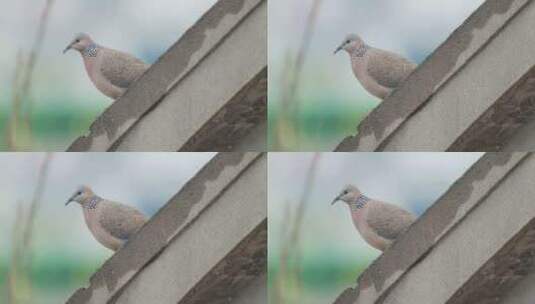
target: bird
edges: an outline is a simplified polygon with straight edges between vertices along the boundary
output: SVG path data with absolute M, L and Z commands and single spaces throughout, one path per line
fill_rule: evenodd
M 372 199 L 366 196 L 356 187 L 352 185 L 347 185 L 333 201 L 331 205 L 333 205 L 338 201 L 344 201 L 349 207 L 353 222 L 356 228 L 365 241 L 373 247 L 383 252 L 388 249 L 399 236 L 408 229 L 411 224 L 415 222 L 416 216 L 409 212 L 395 205 Z
M 371 94 L 383 100 L 391 94 L 415 69 L 417 65 L 397 54 L 369 46 L 357 34 L 349 34 L 335 51 L 335 54 L 342 50 L 346 51 L 350 57 L 352 69 L 355 76 L 366 90 Z
M 65 206 L 72 202 L 76 202 L 82 207 L 86 225 L 96 240 L 105 247 L 114 251 L 119 250 L 130 238 L 134 234 L 146 223 L 147 219 L 141 212 L 132 207 L 116 202 L 104 199 L 98 196 L 87 186 L 80 186 L 70 197 L 66 203 Z
M 69 50 L 77 50 L 82 56 L 87 74 L 94 85 L 101 93 L 115 100 L 124 94 L 131 84 L 135 82 L 149 67 L 149 65 L 129 54 L 101 46 L 93 41 L 91 37 L 85 33 L 79 33 L 63 51 L 64 55 Z

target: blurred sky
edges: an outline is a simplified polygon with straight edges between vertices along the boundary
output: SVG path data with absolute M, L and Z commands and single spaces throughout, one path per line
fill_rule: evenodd
M 81 103 L 89 107 L 107 106 L 112 102 L 95 89 L 86 75 L 80 55 L 75 52 L 69 52 L 63 56 L 62 51 L 78 32 L 88 32 L 99 44 L 131 53 L 147 62 L 152 63 L 162 54 L 205 12 L 214 4 L 216 0 L 56 0 L 52 10 L 48 30 L 35 75 L 33 95 L 36 102 L 44 102 L 56 96 L 66 97 L 71 103 Z M 46 0 L 0 0 L 0 87 L 0 100 L 4 104 L 9 93 L 17 50 L 22 49 L 28 52 L 34 40 L 40 14 Z
M 364 94 L 368 96 L 356 81 L 350 69 L 348 57 L 344 52 L 334 56 L 333 52 L 348 33 L 358 33 L 369 45 L 400 53 L 416 62 L 420 62 L 451 34 L 466 18 L 482 4 L 485 0 L 381 0 L 338 0 L 336 1 L 324 1 L 320 8 L 318 18 L 307 61 L 304 68 L 305 77 L 302 91 L 306 96 L 307 87 L 312 84 L 307 77 L 322 81 L 314 81 L 314 85 L 319 84 L 327 89 L 358 96 Z M 269 0 L 269 44 L 270 54 L 269 61 L 272 86 L 278 87 L 281 70 L 284 66 L 283 58 L 286 52 L 295 53 L 300 45 L 312 0 Z
M 446 191 L 482 154 L 478 153 L 322 153 L 319 162 L 317 176 L 313 186 L 304 219 L 300 241 L 303 250 L 303 260 L 322 256 L 332 256 L 340 260 L 350 261 L 363 260 L 367 262 L 378 256 L 380 252 L 367 245 L 358 234 L 353 225 L 347 205 L 339 202 L 331 207 L 332 201 L 345 185 L 354 184 L 367 196 L 398 205 L 420 215 Z M 313 154 L 309 153 L 269 153 L 268 186 L 269 252 L 272 258 L 276 258 L 279 250 L 280 227 L 288 228 L 289 224 L 282 222 L 288 203 L 292 212 L 296 208 L 303 191 L 305 177 Z
M 59 250 L 63 255 L 89 259 L 99 258 L 102 262 L 113 253 L 95 241 L 85 225 L 81 208 L 76 204 L 65 205 L 66 201 L 79 185 L 85 184 L 91 187 L 96 194 L 104 198 L 128 204 L 140 209 L 144 214 L 151 216 L 160 208 L 191 178 L 213 157 L 214 153 L 55 153 L 51 162 L 48 181 L 37 218 L 34 243 L 37 255 L 53 254 Z M 11 230 L 15 215 L 16 205 L 20 202 L 28 203 L 31 199 L 36 183 L 39 168 L 44 156 L 42 153 L 0 153 L 0 186 L 0 222 L 4 226 L 0 231 L 0 258 L 6 258 L 10 244 Z

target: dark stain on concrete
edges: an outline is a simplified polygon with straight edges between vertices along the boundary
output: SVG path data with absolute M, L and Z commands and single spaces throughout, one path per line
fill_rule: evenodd
M 347 136 L 349 137 L 344 138 L 342 142 L 335 148 L 334 152 L 344 152 L 357 151 L 359 146 L 360 138 L 361 137 L 357 134 L 358 135 Z
M 167 93 L 168 89 L 177 83 L 186 75 L 186 71 L 194 55 L 198 52 L 207 37 L 207 32 L 219 26 L 224 17 L 237 14 L 242 11 L 246 0 L 226 0 L 218 2 L 192 27 L 163 55 L 157 61 L 125 94 L 111 105 L 91 126 L 89 135 L 80 137 L 69 147 L 67 151 L 87 151 L 95 138 L 104 135 L 110 141 L 118 137 L 118 129 L 131 120 L 138 120 L 159 103 Z M 128 129 L 132 127 L 133 123 L 129 123 Z M 178 80 L 177 75 L 182 75 Z M 208 50 L 205 55 L 212 51 Z M 213 46 L 217 47 L 218 43 Z M 223 35 L 220 39 L 224 39 Z
M 385 134 L 386 128 L 401 119 L 401 124 L 395 127 L 397 129 L 426 103 L 435 92 L 436 87 L 445 80 L 448 75 L 454 75 L 456 71 L 452 71 L 459 62 L 459 56 L 463 54 L 470 45 L 473 39 L 473 33 L 484 27 L 493 16 L 506 13 L 511 7 L 515 0 L 487 0 L 467 21 L 456 30 L 452 34 L 433 54 L 426 59 L 398 90 L 394 91 L 392 95 L 385 100 L 363 120 L 358 128 L 358 135 L 346 138 L 335 151 L 358 151 L 360 137 L 373 136 L 381 140 L 376 150 L 382 150 L 391 134 Z M 480 50 L 475 50 L 473 55 L 460 64 L 459 69 L 470 60 Z M 493 38 L 495 34 L 489 36 L 489 40 Z
M 351 304 L 355 303 L 358 298 L 359 294 L 359 289 L 357 288 L 348 288 L 341 293 L 335 301 L 334 304 Z
M 501 151 L 504 146 L 522 126 L 535 119 L 535 67 L 533 67 L 518 81 L 466 130 L 448 149 L 448 151 Z
M 104 286 L 110 291 L 116 290 L 118 281 L 127 273 L 133 271 L 138 271 L 144 267 L 160 254 L 167 245 L 169 240 L 175 235 L 178 228 L 185 223 L 193 207 L 200 202 L 205 191 L 207 183 L 216 180 L 225 168 L 239 165 L 247 153 L 222 153 L 217 155 L 168 202 L 125 246 L 108 260 L 104 264 L 90 279 L 90 287 L 77 290 L 67 303 L 86 303 L 90 298 L 93 290 Z M 252 162 L 256 161 L 263 154 L 258 154 Z M 226 191 L 226 186 L 220 192 Z
M 375 303 L 379 304 L 383 302 L 392 286 L 386 286 L 386 281 L 393 275 L 401 271 L 405 272 L 414 266 L 432 250 L 438 237 L 450 226 L 459 210 L 469 199 L 474 189 L 474 184 L 486 178 L 492 168 L 510 163 L 513 153 L 488 153 L 483 157 L 458 180 L 454 183 L 446 193 L 421 216 L 415 224 L 394 243 L 392 247 L 370 265 L 366 271 L 358 278 L 358 284 L 356 288 L 346 290 L 337 304 L 354 303 L 360 294 L 360 290 L 372 287 L 382 293 Z
M 220 304 L 229 303 L 229 300 L 234 298 L 255 279 L 267 272 L 267 218 L 255 229 L 222 260 L 199 281 L 194 288 L 179 301 L 178 304 L 198 304 L 205 303 Z
M 232 151 L 235 145 L 239 143 L 241 139 L 247 136 L 253 128 L 267 119 L 267 67 L 260 72 L 247 84 L 219 111 L 208 121 L 205 124 L 179 151 L 181 152 L 194 151 Z
M 448 300 L 447 304 L 461 304 L 465 303 L 478 304 L 494 304 L 503 303 L 504 298 L 513 288 L 517 284 L 529 274 L 535 272 L 535 219 L 533 219 L 501 249 L 474 274 L 463 287 L 459 290 Z

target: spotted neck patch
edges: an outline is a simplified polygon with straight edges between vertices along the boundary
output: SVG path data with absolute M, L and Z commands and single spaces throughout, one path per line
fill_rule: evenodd
M 83 54 L 84 57 L 96 57 L 98 52 L 98 46 L 94 43 L 88 46 L 88 47 L 84 49 Z
M 355 201 L 351 203 L 351 210 L 353 211 L 357 211 L 365 207 L 366 205 L 370 200 L 369 198 L 361 194 Z
M 359 48 L 355 50 L 354 55 L 356 57 L 362 58 L 367 52 L 369 48 L 367 45 L 364 44 L 359 47 Z
M 97 196 L 93 196 L 89 201 L 88 203 L 84 204 L 84 208 L 87 209 L 92 209 L 92 210 L 96 209 L 96 208 L 98 204 L 102 199 L 101 198 Z

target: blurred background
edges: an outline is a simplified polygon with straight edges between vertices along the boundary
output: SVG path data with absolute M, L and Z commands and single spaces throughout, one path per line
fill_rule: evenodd
M 76 204 L 65 205 L 68 198 L 82 184 L 90 186 L 96 194 L 104 198 L 134 206 L 148 216 L 154 215 L 190 179 L 216 154 L 210 153 L 60 153 L 53 154 L 30 153 L 0 153 L 0 216 L 1 227 L 0 232 L 0 303 L 19 304 L 50 304 L 64 303 L 76 289 L 86 286 L 90 277 L 113 253 L 95 240 L 86 226 L 80 206 Z
M 216 0 L 76 0 L 0 0 L 0 77 L 0 150 L 63 151 L 76 137 L 86 133 L 92 121 L 112 103 L 111 99 L 101 94 L 92 84 L 86 74 L 80 54 L 73 51 L 63 55 L 62 51 L 72 40 L 77 32 L 87 32 L 101 45 L 128 52 L 148 63 L 153 63 L 191 26 L 214 4 Z
M 331 207 L 331 203 L 346 184 L 354 184 L 367 196 L 401 206 L 419 216 L 444 193 L 474 163 L 481 157 L 480 153 L 270 153 L 268 160 L 268 255 L 270 303 L 285 304 L 305 303 L 309 304 L 332 303 L 344 289 L 355 286 L 357 277 L 381 253 L 363 241 L 353 225 L 347 205 L 339 202 Z
M 474 11 L 482 4 L 484 0 L 382 0 L 343 0 L 333 1 L 311 0 L 269 0 L 269 113 L 269 146 L 276 151 L 330 151 L 347 135 L 354 134 L 359 123 L 371 110 L 379 104 L 379 100 L 366 92 L 354 77 L 350 67 L 349 58 L 345 51 L 333 56 L 334 51 L 349 32 L 357 33 L 371 46 L 396 52 L 419 64 L 435 49 Z M 313 22 L 309 23 L 309 15 L 314 6 Z

